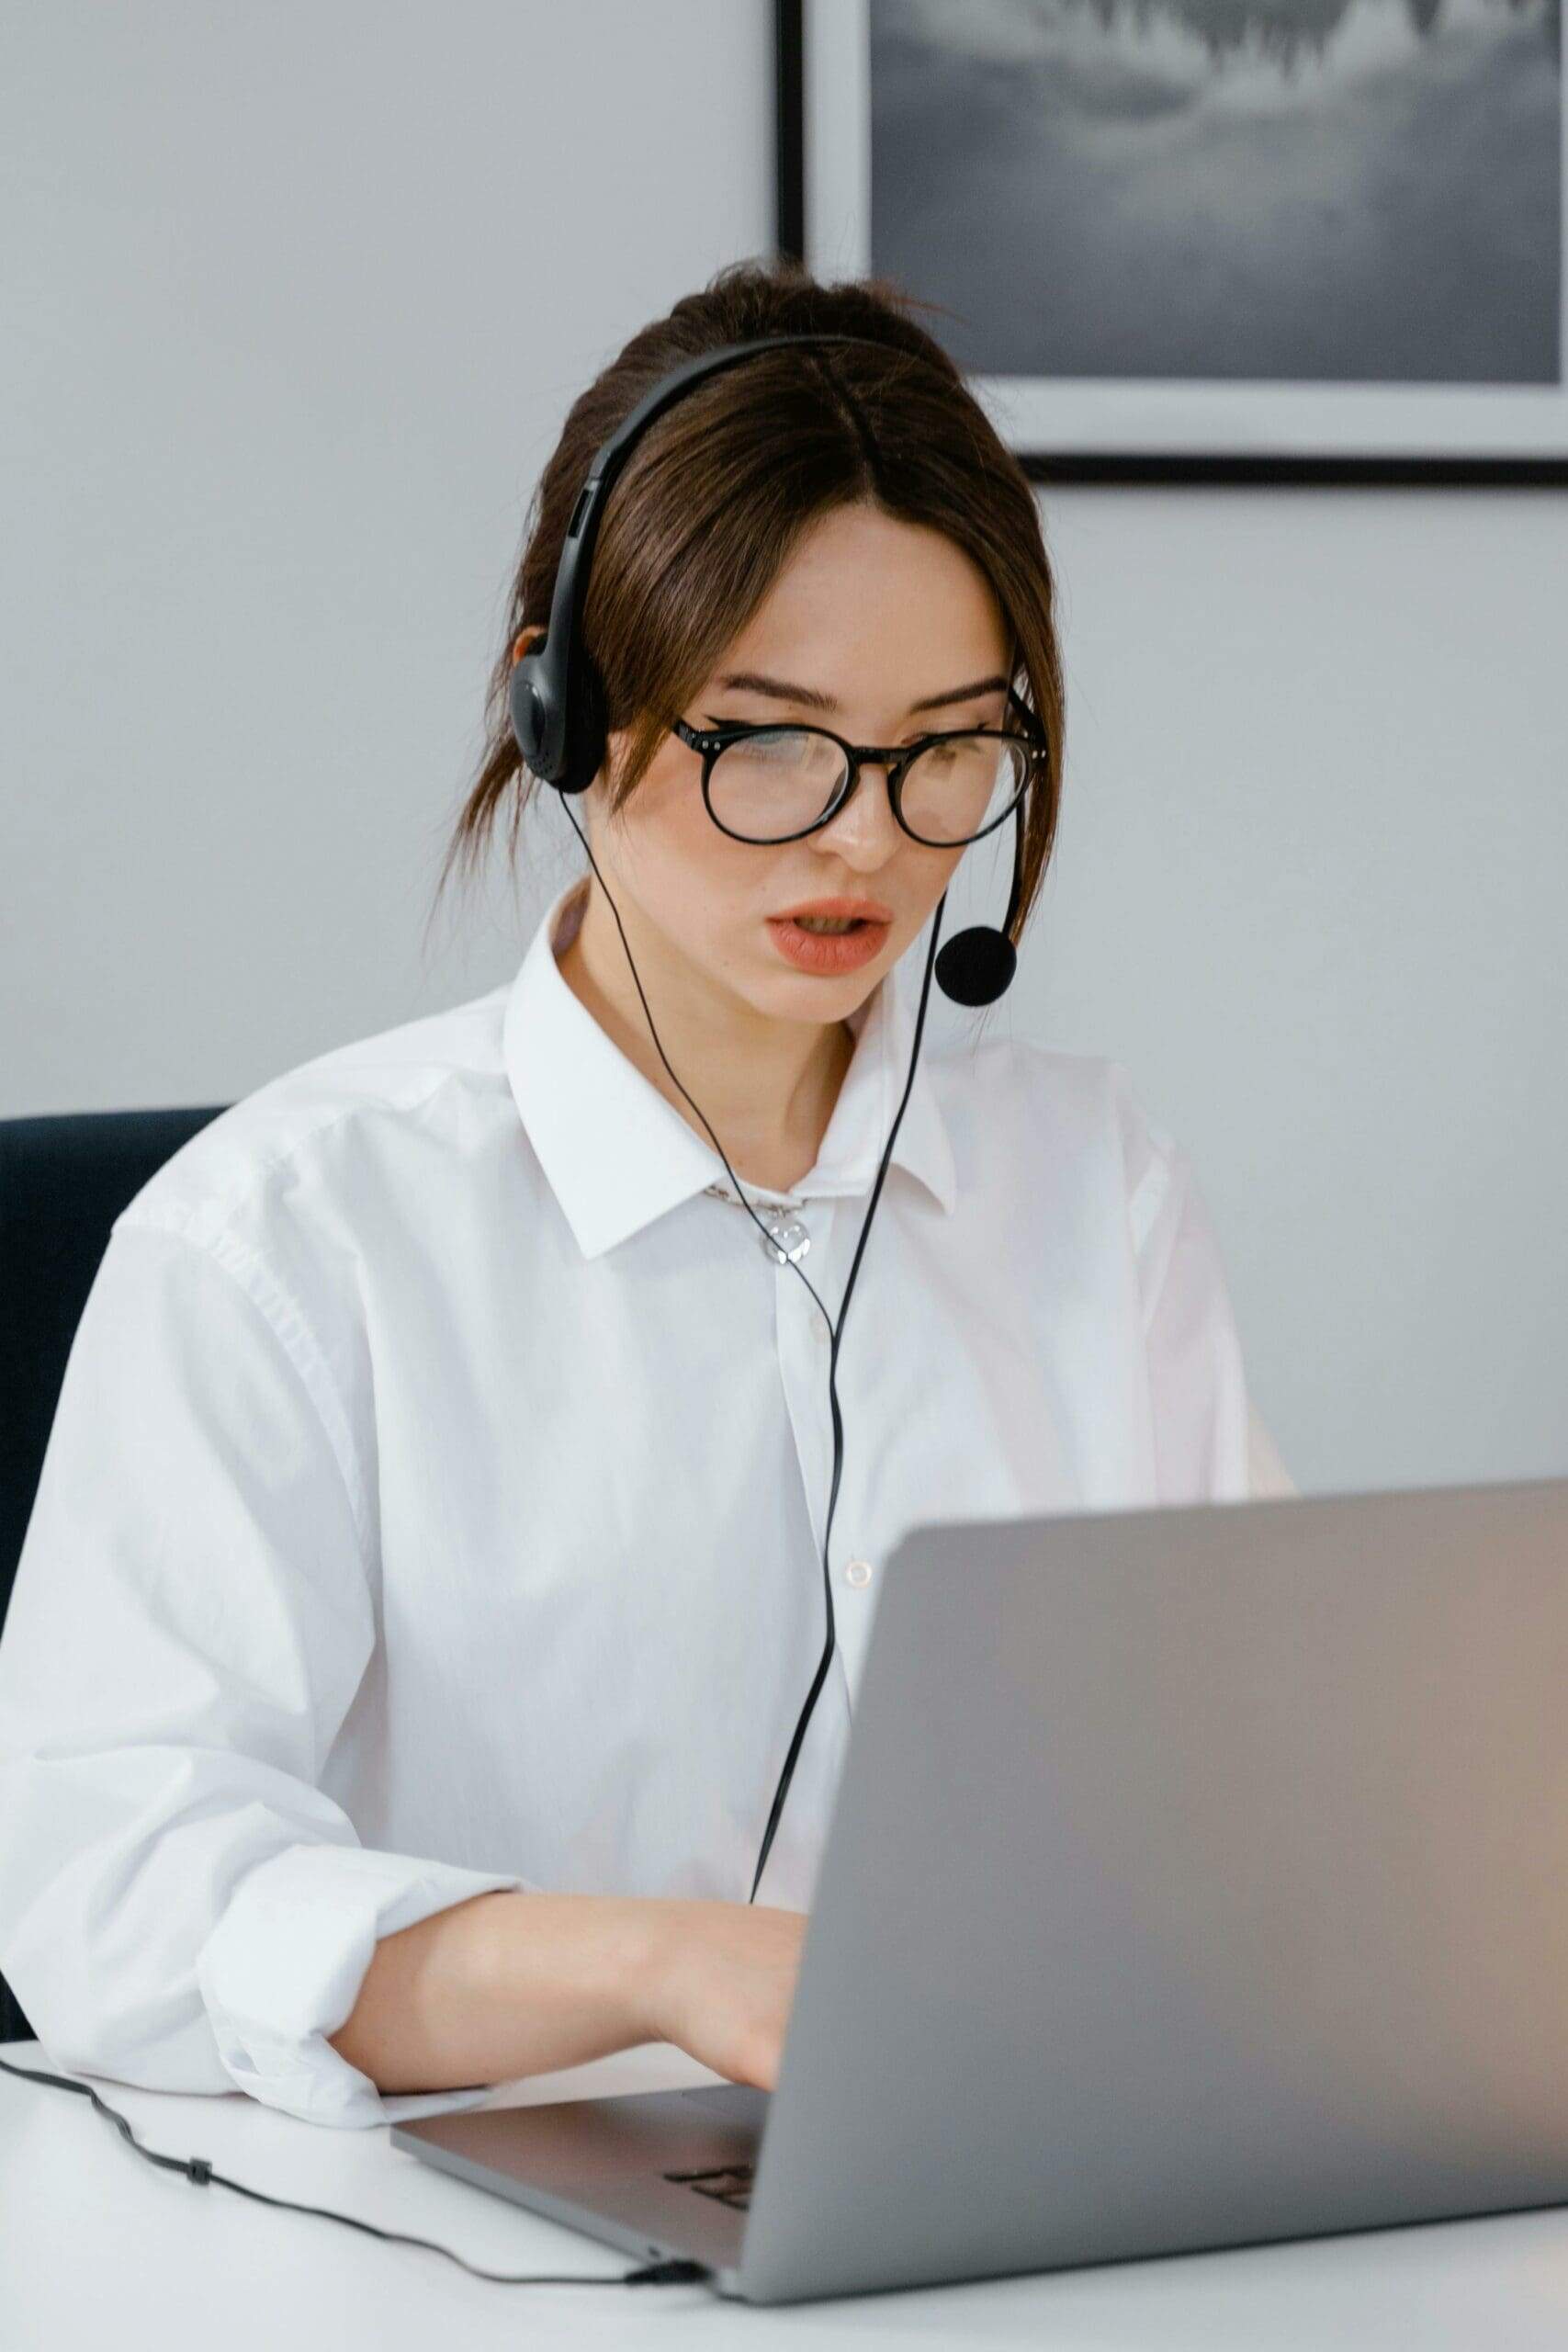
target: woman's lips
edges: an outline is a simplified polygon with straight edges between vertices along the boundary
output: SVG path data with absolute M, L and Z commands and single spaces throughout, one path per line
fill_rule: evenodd
M 861 921 L 848 932 L 818 933 L 806 930 L 791 917 L 768 917 L 766 925 L 780 953 L 798 968 L 821 975 L 838 974 L 857 968 L 874 960 L 881 951 L 890 929 L 889 922 Z

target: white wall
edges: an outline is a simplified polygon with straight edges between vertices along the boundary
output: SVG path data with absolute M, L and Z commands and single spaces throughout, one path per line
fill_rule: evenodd
M 230 1100 L 312 1053 L 488 988 L 505 976 L 576 846 L 556 811 L 533 834 L 537 870 L 513 897 L 501 874 L 421 948 L 437 863 L 478 751 L 480 700 L 531 487 L 576 390 L 640 322 L 772 235 L 771 10 L 762 0 L 606 0 L 217 11 L 174 0 L 141 12 L 59 0 L 12 24 L 0 100 L 9 363 L 1 380 L 6 591 L 0 842 L 0 1114 Z M 1563 690 L 1568 528 L 1562 493 L 1067 491 L 1043 498 L 1062 587 L 1069 682 L 1068 786 L 1059 853 L 1013 994 L 987 1024 L 1125 1060 L 1145 1101 L 1194 1153 L 1222 1235 L 1258 1395 L 1293 1475 L 1311 1490 L 1568 1473 L 1568 1241 L 1565 1238 L 1568 787 Z M 949 928 L 1004 892 L 980 874 L 950 902 Z

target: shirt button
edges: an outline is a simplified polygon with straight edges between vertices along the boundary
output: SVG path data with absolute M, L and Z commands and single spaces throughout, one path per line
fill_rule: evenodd
M 845 1581 L 852 1587 L 863 1589 L 871 1581 L 873 1571 L 872 1563 L 863 1558 L 854 1558 L 847 1563 L 843 1571 Z

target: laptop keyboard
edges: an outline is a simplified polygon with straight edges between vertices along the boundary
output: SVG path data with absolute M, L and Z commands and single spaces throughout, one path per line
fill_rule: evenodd
M 689 2186 L 694 2192 L 741 2211 L 749 2211 L 755 2167 L 752 2164 L 744 2163 L 705 2170 L 667 2172 L 661 2176 L 671 2182 Z

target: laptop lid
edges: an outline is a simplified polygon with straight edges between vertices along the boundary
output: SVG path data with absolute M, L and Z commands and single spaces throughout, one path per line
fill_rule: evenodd
M 849 1754 L 817 1888 L 786 2048 L 759 2157 L 736 2292 L 771 2301 L 1562 2202 L 1568 2183 L 1568 1478 L 927 1527 L 908 1533 L 888 1560 Z

